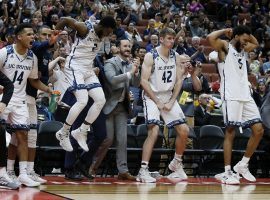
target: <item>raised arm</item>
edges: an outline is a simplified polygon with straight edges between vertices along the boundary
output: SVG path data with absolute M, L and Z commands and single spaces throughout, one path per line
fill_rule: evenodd
M 255 49 L 259 47 L 259 44 L 256 38 L 251 34 L 250 34 L 248 43 L 247 44 L 246 46 L 245 44 L 244 50 L 247 52 L 253 51 Z
M 219 37 L 223 35 L 225 35 L 229 37 L 230 38 L 232 34 L 232 29 L 230 28 L 226 28 L 228 29 L 224 29 L 216 31 L 213 32 L 208 35 L 207 38 L 206 38 L 209 43 L 215 50 L 219 52 L 224 50 L 223 49 L 226 47 L 226 41 L 220 39 Z
M 85 23 L 83 22 L 79 22 L 72 18 L 68 17 L 62 17 L 58 23 L 57 24 L 55 28 L 57 30 L 63 30 L 64 27 L 67 26 L 72 29 L 77 31 L 77 35 L 81 37 L 85 37 L 87 35 L 88 31 L 88 29 Z

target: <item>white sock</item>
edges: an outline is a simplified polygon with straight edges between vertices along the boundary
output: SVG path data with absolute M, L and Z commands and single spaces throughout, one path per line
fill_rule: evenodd
M 141 168 L 145 169 L 149 167 L 148 166 L 149 162 L 145 161 L 142 161 L 141 164 Z
M 29 173 L 33 171 L 34 171 L 34 162 L 27 162 L 27 172 Z
M 242 160 L 240 162 L 244 164 L 248 164 L 248 163 L 250 159 L 250 158 L 243 156 Z
M 7 162 L 7 171 L 14 171 L 15 160 L 12 160 L 8 159 Z
M 68 132 L 70 131 L 71 125 L 69 125 L 65 123 L 64 123 L 63 127 L 63 131 Z
M 19 164 L 19 169 L 20 175 L 25 174 L 27 174 L 27 161 L 20 161 Z
M 176 159 L 176 160 L 181 162 L 182 160 L 182 155 L 176 154 L 175 152 L 174 159 Z
M 84 123 L 82 123 L 82 126 L 81 124 L 80 129 L 86 132 L 87 132 L 90 126 L 91 125 L 88 125 Z
M 6 168 L 4 167 L 0 167 L 0 176 L 2 176 L 6 174 Z
M 227 172 L 227 171 L 231 170 L 231 165 L 226 165 L 225 168 L 225 172 Z

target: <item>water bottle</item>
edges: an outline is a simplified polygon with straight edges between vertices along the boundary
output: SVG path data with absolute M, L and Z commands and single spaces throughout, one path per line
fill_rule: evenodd
M 53 91 L 51 95 L 50 101 L 48 109 L 51 113 L 54 113 L 57 107 L 57 103 L 59 100 L 60 95 L 61 95 L 60 91 L 56 91 L 58 90 L 54 91 Z

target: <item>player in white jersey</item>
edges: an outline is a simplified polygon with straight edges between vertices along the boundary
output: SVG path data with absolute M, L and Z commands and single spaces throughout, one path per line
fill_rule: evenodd
M 261 139 L 264 132 L 259 111 L 251 95 L 250 89 L 248 84 L 247 67 L 246 61 L 247 57 L 247 53 L 258 47 L 259 45 L 256 39 L 251 33 L 250 29 L 245 26 L 239 26 L 232 29 L 225 29 L 213 32 L 207 36 L 207 39 L 211 45 L 218 53 L 219 62 L 218 64 L 219 72 L 221 79 L 221 86 L 220 90 L 223 102 L 222 108 L 223 108 L 224 121 L 226 126 L 226 130 L 224 144 L 224 156 L 225 172 L 214 177 L 226 184 L 240 184 L 239 177 L 232 172 L 231 167 L 231 160 L 232 148 L 235 132 L 235 127 L 239 127 L 241 132 L 243 128 L 251 127 L 252 131 L 252 135 L 249 140 L 245 153 L 241 161 L 236 164 L 233 168 L 235 172 L 242 175 L 246 179 L 253 182 L 257 180 L 250 172 L 248 168 L 248 162 L 256 149 Z M 230 42 L 218 38 L 223 35 L 231 38 Z
M 90 21 L 82 22 L 78 22 L 71 18 L 61 18 L 60 22 L 56 25 L 56 29 L 62 29 L 67 26 L 77 31 L 76 35 L 76 39 L 72 47 L 72 50 L 66 61 L 65 71 L 64 72 L 68 79 L 70 86 L 69 90 L 73 92 L 76 97 L 77 101 L 71 108 L 62 129 L 56 133 L 56 138 L 60 141 L 60 145 L 67 151 L 73 151 L 69 138 L 69 131 L 72 124 L 86 105 L 88 101 L 88 95 L 95 101 L 89 110 L 84 122 L 80 127 L 71 133 L 78 143 L 85 151 L 89 150 L 86 142 L 87 136 L 87 131 L 92 123 L 95 121 L 102 109 L 106 101 L 101 85 L 93 69 L 93 61 L 100 48 L 101 39 L 111 34 L 116 25 L 114 18 L 106 15 L 98 24 L 93 25 Z
M 182 84 L 184 68 L 181 62 L 184 61 L 176 52 L 172 50 L 174 44 L 175 36 L 176 35 L 174 30 L 170 28 L 163 28 L 160 33 L 160 45 L 145 55 L 144 61 L 142 67 L 142 71 L 141 84 L 143 88 L 144 111 L 146 122 L 148 125 L 148 136 L 144 143 L 142 157 L 141 168 L 137 177 L 137 181 L 146 182 L 156 182 L 156 179 L 150 176 L 148 168 L 149 161 L 152 153 L 153 148 L 158 136 L 160 121 L 160 114 L 169 128 L 175 128 L 177 132 L 176 147 L 176 152 L 174 158 L 169 165 L 169 169 L 174 172 L 167 177 L 172 178 L 188 179 L 184 171 L 182 165 L 182 156 L 184 152 L 188 135 L 189 128 L 185 123 L 185 117 L 176 99 L 180 91 Z
M 1 118 L 5 120 L 14 132 L 12 136 L 11 144 L 9 145 L 8 158 L 10 160 L 15 160 L 16 154 L 16 148 L 13 144 L 17 144 L 19 160 L 19 168 L 20 174 L 18 178 L 19 182 L 24 185 L 32 187 L 40 185 L 40 183 L 33 181 L 27 174 L 28 145 L 27 144 L 27 132 L 29 129 L 29 116 L 26 99 L 26 84 L 28 79 L 35 88 L 50 92 L 49 88 L 39 81 L 37 67 L 37 58 L 29 48 L 31 48 L 34 38 L 34 33 L 31 24 L 24 23 L 17 26 L 15 30 L 16 40 L 15 44 L 7 46 L 0 50 L 0 70 L 14 83 L 14 92 L 9 104 L 4 113 L 1 114 Z M 15 175 L 16 174 L 9 174 L 13 180 Z

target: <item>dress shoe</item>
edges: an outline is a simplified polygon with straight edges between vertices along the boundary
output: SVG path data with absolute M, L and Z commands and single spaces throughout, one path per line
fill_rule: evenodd
M 76 181 L 80 181 L 83 180 L 83 177 L 80 172 L 77 171 L 73 169 L 68 169 L 67 171 L 66 169 L 65 175 L 65 179 L 70 180 Z
M 136 181 L 136 177 L 133 176 L 128 172 L 124 173 L 119 173 L 118 175 L 118 179 L 121 180 L 125 180 Z
M 90 180 L 94 179 L 94 175 L 93 177 L 91 174 L 89 174 L 88 170 L 84 164 L 83 164 L 81 160 L 78 159 L 75 163 L 74 166 L 74 168 L 80 172 L 83 176 Z

